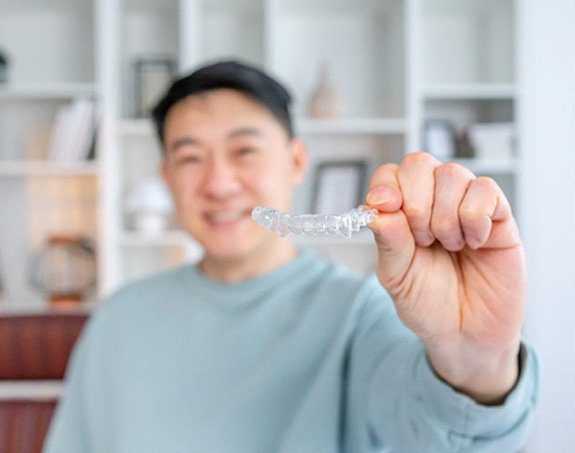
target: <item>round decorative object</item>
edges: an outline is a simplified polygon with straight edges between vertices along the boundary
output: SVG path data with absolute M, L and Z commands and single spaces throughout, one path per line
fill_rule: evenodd
M 90 240 L 84 236 L 66 235 L 53 235 L 48 238 L 46 246 L 32 257 L 30 272 L 30 282 L 50 303 L 55 304 L 77 303 L 85 300 L 90 290 L 94 287 L 96 280 L 96 265 L 94 248 Z

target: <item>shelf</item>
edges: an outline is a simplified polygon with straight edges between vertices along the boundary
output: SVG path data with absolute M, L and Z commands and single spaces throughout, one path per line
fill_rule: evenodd
M 4 381 L 0 382 L 0 400 L 24 400 L 41 401 L 45 400 L 50 401 L 61 398 L 64 388 L 64 382 L 57 380 L 47 380 L 25 381 Z
M 183 231 L 177 230 L 170 230 L 151 234 L 147 234 L 134 231 L 125 231 L 121 234 L 120 241 L 121 245 L 129 247 L 161 247 L 193 244 L 193 240 Z
M 86 0 L 82 1 L 74 0 L 51 0 L 49 3 L 44 0 L 3 0 L 2 8 L 13 10 L 29 9 L 48 8 L 89 8 L 92 4 L 92 0 Z
M 514 84 L 464 84 L 462 85 L 431 85 L 424 88 L 423 95 L 426 100 L 448 100 L 467 99 L 472 100 L 507 99 L 512 100 L 516 94 L 516 90 Z
M 178 8 L 178 0 L 162 0 L 160 3 L 156 0 L 127 0 L 125 3 L 126 7 L 130 9 L 147 8 L 167 8 L 165 7 L 174 8 Z
M 295 118 L 295 123 L 296 131 L 301 134 L 362 134 L 383 135 L 387 134 L 396 135 L 404 134 L 406 131 L 406 122 L 402 119 L 356 118 L 329 119 L 321 120 L 304 118 L 300 119 Z M 147 137 L 155 134 L 154 126 L 150 120 L 144 119 L 129 119 L 121 121 L 119 131 L 123 136 L 136 137 Z
M 512 0 L 459 0 L 425 0 L 422 3 L 428 13 L 443 14 L 452 14 L 455 12 L 475 15 L 479 15 L 496 12 L 501 8 L 502 4 L 510 4 Z
M 280 4 L 283 12 L 288 12 L 292 13 L 296 12 L 308 15 L 314 13 L 323 15 L 332 13 L 337 14 L 371 14 L 384 13 L 396 3 L 394 0 L 356 0 L 351 2 L 348 0 L 315 0 L 311 1 L 305 0 L 282 0 Z
M 390 134 L 397 135 L 406 133 L 406 122 L 402 119 L 354 118 L 347 119 L 328 119 L 324 120 L 306 119 L 296 120 L 296 128 L 299 133 L 304 134 L 386 134 Z
M 5 100 L 66 100 L 84 96 L 94 96 L 97 92 L 96 84 L 84 83 L 67 83 L 65 84 L 51 84 L 41 85 L 37 84 L 31 85 L 10 85 L 0 86 L 0 99 Z
M 484 159 L 464 158 L 457 158 L 453 159 L 450 159 L 450 161 L 458 163 L 464 166 L 473 172 L 479 175 L 484 174 L 492 175 L 501 174 L 511 174 L 518 171 L 519 162 L 517 158 Z
M 263 13 L 265 6 L 265 0 L 204 0 L 201 5 L 209 11 L 219 11 L 232 12 L 246 14 Z
M 12 303 L 8 302 L 7 304 L 0 305 L 0 317 L 4 318 L 9 317 L 34 316 L 34 315 L 51 316 L 56 316 L 84 314 L 91 314 L 98 305 L 99 301 L 91 300 L 63 307 L 56 307 L 45 302 L 41 304 Z
M 95 162 L 75 162 L 67 163 L 43 161 L 29 162 L 19 161 L 0 161 L 0 176 L 96 176 L 98 173 L 98 164 Z

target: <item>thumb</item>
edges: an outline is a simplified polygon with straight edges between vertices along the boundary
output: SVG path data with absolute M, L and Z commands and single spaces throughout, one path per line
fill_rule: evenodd
M 398 188 L 387 186 L 376 186 L 371 188 L 366 198 L 366 204 L 370 207 L 378 210 L 380 214 L 368 227 L 373 231 L 378 253 L 377 274 L 381 284 L 392 293 L 395 285 L 402 281 L 411 264 L 415 250 L 415 241 L 410 229 L 407 219 L 401 208 L 402 200 L 401 193 Z

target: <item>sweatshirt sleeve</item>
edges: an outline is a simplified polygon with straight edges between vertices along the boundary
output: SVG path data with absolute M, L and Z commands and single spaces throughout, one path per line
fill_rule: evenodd
M 350 350 L 348 377 L 348 415 L 346 422 L 349 451 L 383 451 L 419 453 L 476 452 L 487 453 L 518 452 L 526 443 L 537 395 L 538 367 L 535 353 L 528 345 L 522 344 L 520 355 L 520 376 L 518 382 L 501 406 L 485 406 L 456 391 L 437 376 L 428 363 L 423 345 L 415 335 L 405 328 L 397 316 L 391 298 L 377 288 L 369 291 L 365 303 Z

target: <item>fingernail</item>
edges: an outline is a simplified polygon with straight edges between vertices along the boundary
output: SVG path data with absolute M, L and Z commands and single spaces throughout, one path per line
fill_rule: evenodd
M 383 204 L 391 200 L 392 196 L 389 189 L 385 187 L 376 187 L 369 192 L 366 199 L 367 203 L 373 205 Z
M 454 252 L 462 250 L 465 244 L 462 240 L 455 239 L 451 239 L 443 242 L 443 245 L 446 250 Z
M 416 232 L 414 233 L 415 239 L 417 244 L 424 247 L 430 246 L 435 240 L 434 236 L 431 233 L 427 232 Z
M 476 249 L 480 247 L 482 243 L 481 239 L 480 239 L 477 237 L 471 236 L 466 238 L 466 241 L 469 247 L 473 249 Z

